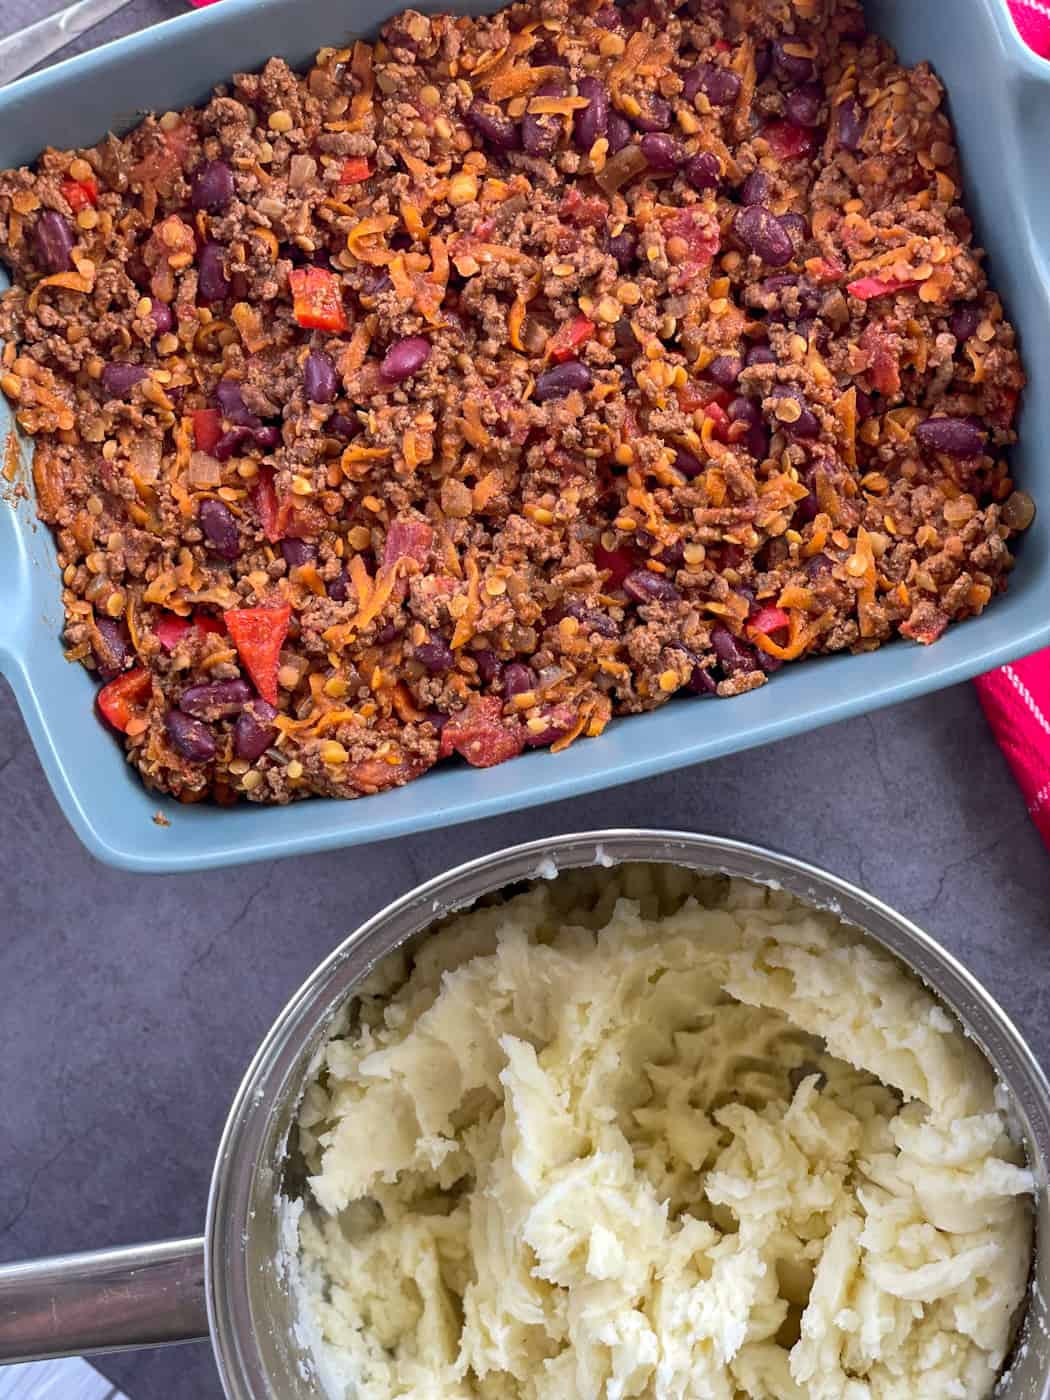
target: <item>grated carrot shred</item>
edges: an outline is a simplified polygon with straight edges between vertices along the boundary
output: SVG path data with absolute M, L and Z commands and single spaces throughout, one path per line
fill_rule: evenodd
M 810 643 L 813 635 L 808 627 L 803 613 L 796 609 L 789 612 L 790 622 L 788 643 L 782 646 L 773 641 L 769 636 L 755 628 L 746 629 L 752 643 L 771 656 L 784 661 L 797 659 Z
M 491 437 L 481 421 L 480 414 L 480 406 L 476 399 L 469 398 L 464 402 L 463 415 L 461 422 L 464 436 L 469 443 L 480 450 L 484 450 L 490 445 Z
M 853 385 L 836 399 L 833 410 L 842 427 L 845 446 L 845 458 L 849 466 L 855 468 L 857 464 L 856 443 L 857 412 L 856 399 L 856 389 Z
M 36 284 L 28 299 L 28 307 L 31 312 L 35 312 L 39 301 L 40 293 L 47 287 L 55 287 L 84 294 L 90 292 L 93 288 L 93 281 L 88 279 L 76 272 L 61 272 L 44 277 Z
M 475 486 L 472 493 L 472 504 L 475 511 L 483 511 L 491 499 L 498 493 L 501 483 L 501 477 L 499 472 L 493 470 L 486 474 Z
M 590 710 L 589 706 L 584 706 L 579 713 L 573 727 L 551 745 L 549 750 L 553 753 L 559 753 L 567 749 L 582 732 L 586 726 L 590 715 Z
M 450 644 L 452 651 L 461 648 L 472 636 L 475 629 L 474 625 L 480 612 L 479 597 L 479 589 L 480 577 L 478 567 L 473 555 L 469 555 L 466 560 L 466 571 L 468 584 L 467 593 L 467 606 L 463 614 L 457 621 L 455 630 Z

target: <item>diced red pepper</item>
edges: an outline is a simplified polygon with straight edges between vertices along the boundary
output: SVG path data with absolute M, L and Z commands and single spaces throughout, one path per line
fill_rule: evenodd
M 336 332 L 342 332 L 348 329 L 340 282 L 332 272 L 322 268 L 312 266 L 293 269 L 289 275 L 293 298 L 293 308 L 295 317 L 300 327 Z
M 716 404 L 725 410 L 733 398 L 729 391 L 720 388 L 709 382 L 689 380 L 686 384 L 676 390 L 679 406 L 685 413 L 693 413 L 698 409 L 707 410 L 711 404 Z
M 788 632 L 790 628 L 790 617 L 783 609 L 773 606 L 768 606 L 762 608 L 750 618 L 747 625 L 749 629 L 769 637 L 778 632 Z
M 143 668 L 137 668 L 122 674 L 101 688 L 97 696 L 98 707 L 105 719 L 120 732 L 126 732 L 129 722 L 150 696 L 152 685 L 152 679 L 149 671 Z
M 822 285 L 836 282 L 843 276 L 845 269 L 837 260 L 820 257 L 806 263 L 807 269 L 814 281 Z
M 222 435 L 222 417 L 221 410 L 214 408 L 194 410 L 192 414 L 194 440 L 197 450 L 211 454 Z
M 677 288 L 692 282 L 698 275 L 710 267 L 720 247 L 720 228 L 715 216 L 698 206 L 689 206 L 666 218 L 663 227 L 670 254 L 675 240 L 681 240 L 686 246 L 685 256 L 674 259 L 677 263 L 671 284 Z
M 281 538 L 279 505 L 274 485 L 274 474 L 271 468 L 263 467 L 259 469 L 256 483 L 252 493 L 252 498 L 262 526 L 264 535 L 269 542 L 275 543 Z
M 813 131 L 785 120 L 780 120 L 767 123 L 761 134 L 778 160 L 790 160 L 809 156 L 814 152 L 816 139 Z
M 627 575 L 635 569 L 638 564 L 633 552 L 624 546 L 611 551 L 598 544 L 594 551 L 594 561 L 597 569 L 608 571 L 609 576 L 605 586 L 616 588 L 620 586 Z
M 172 613 L 164 612 L 154 626 L 154 631 L 162 645 L 167 651 L 172 651 L 194 626 L 202 632 L 219 635 L 225 632 L 225 627 L 221 619 L 200 612 L 196 613 L 190 618 L 182 618 Z
M 290 605 L 229 610 L 224 613 L 226 627 L 236 647 L 241 660 L 260 695 L 271 704 L 277 705 L 278 687 L 277 679 L 280 651 L 287 634 L 291 613 Z
M 547 343 L 547 350 L 550 358 L 560 363 L 574 357 L 579 348 L 591 338 L 595 329 L 595 323 L 582 315 L 562 323 Z
M 94 178 L 80 181 L 68 178 L 61 182 L 61 193 L 75 215 L 88 207 L 96 207 L 98 200 L 98 186 Z
M 856 298 L 865 301 L 881 296 L 914 289 L 920 285 L 918 281 L 892 278 L 879 278 L 872 276 L 866 276 L 847 284 L 847 291 Z
M 506 721 L 502 715 L 502 701 L 496 696 L 480 696 L 472 699 L 466 708 L 451 716 L 442 730 L 439 757 L 449 757 L 453 751 L 457 752 L 472 766 L 482 768 L 494 766 L 520 754 L 524 746 L 524 737 L 520 720 L 513 718 Z
M 340 171 L 339 180 L 339 185 L 345 185 L 362 182 L 370 177 L 371 171 L 367 158 L 362 157 L 349 157 L 344 161 Z

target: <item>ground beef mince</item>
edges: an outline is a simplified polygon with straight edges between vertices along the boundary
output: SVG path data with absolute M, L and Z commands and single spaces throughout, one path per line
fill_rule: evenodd
M 55 531 L 63 571 L 67 653 L 99 676 L 99 707 L 148 784 L 185 799 L 281 801 L 316 793 L 352 797 L 402 784 L 453 755 L 479 767 L 600 733 L 612 715 L 753 690 L 791 660 L 837 650 L 869 651 L 898 634 L 924 644 L 983 608 L 1006 583 L 1010 539 L 1033 515 L 1004 460 L 1023 377 L 1010 327 L 973 246 L 942 89 L 928 67 L 902 68 L 848 0 L 644 0 L 626 6 L 541 0 L 480 19 L 403 13 L 375 43 L 322 52 L 304 77 L 277 59 L 219 89 L 205 107 L 151 117 L 128 135 L 0 175 L 0 249 L 15 282 L 0 304 L 2 384 L 34 446 L 38 512 Z

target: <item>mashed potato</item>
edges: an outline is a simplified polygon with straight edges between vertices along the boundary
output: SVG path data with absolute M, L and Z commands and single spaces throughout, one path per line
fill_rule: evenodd
M 835 920 L 774 892 L 661 867 L 631 867 L 542 883 L 507 902 L 453 917 L 402 966 L 384 964 L 342 1037 L 331 1041 L 301 1111 L 300 1134 L 316 1206 L 300 1219 L 300 1269 L 308 1314 L 336 1395 L 371 1400 L 391 1397 L 562 1400 L 640 1396 L 663 1400 L 976 1400 L 992 1391 L 1025 1289 L 1030 1259 L 1032 1178 L 1007 1132 L 988 1063 L 931 995 L 898 964 Z

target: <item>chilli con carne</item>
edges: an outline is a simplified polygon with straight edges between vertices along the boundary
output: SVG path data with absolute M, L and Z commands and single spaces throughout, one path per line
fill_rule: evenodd
M 404 12 L 375 42 L 324 50 L 302 77 L 277 59 L 217 90 L 206 106 L 149 118 L 129 134 L 0 175 L 0 250 L 15 284 L 0 302 L 3 387 L 34 444 L 38 512 L 55 532 L 63 571 L 67 653 L 100 677 L 99 708 L 148 784 L 186 799 L 281 801 L 314 793 L 351 797 L 404 783 L 454 754 L 479 767 L 600 733 L 612 716 L 652 709 L 676 695 L 731 697 L 763 684 L 783 663 L 819 653 L 870 650 L 897 634 L 927 644 L 1004 588 L 1012 535 L 1030 522 L 1034 506 L 1011 482 L 1006 457 L 1023 377 L 1011 330 L 974 247 L 941 86 L 925 64 L 908 70 L 865 28 L 855 0 L 640 0 L 625 6 L 545 0 L 478 19 Z

